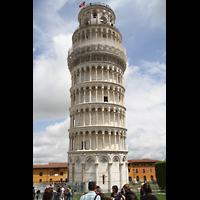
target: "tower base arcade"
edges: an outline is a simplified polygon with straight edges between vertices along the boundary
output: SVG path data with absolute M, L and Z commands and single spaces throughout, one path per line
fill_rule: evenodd
M 68 178 L 69 182 L 84 182 L 95 181 L 101 188 L 103 192 L 112 192 L 112 186 L 117 185 L 121 189 L 125 183 L 128 183 L 128 164 L 127 159 L 128 151 L 123 150 L 121 151 L 104 151 L 106 150 L 98 151 L 85 151 L 81 150 L 76 152 L 68 152 L 68 156 L 69 160 L 68 164 L 69 174 Z

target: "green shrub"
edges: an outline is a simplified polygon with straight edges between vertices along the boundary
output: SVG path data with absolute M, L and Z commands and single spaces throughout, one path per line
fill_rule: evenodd
M 160 188 L 162 189 L 166 188 L 166 161 L 159 161 L 161 162 L 156 162 L 155 165 L 156 176 L 157 182 Z

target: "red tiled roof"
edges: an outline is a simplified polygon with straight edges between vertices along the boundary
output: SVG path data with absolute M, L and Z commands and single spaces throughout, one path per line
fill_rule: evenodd
M 149 162 L 152 163 L 159 162 L 159 160 L 153 160 L 151 159 L 145 158 L 143 159 L 134 159 L 128 160 L 128 163 L 145 163 Z
M 68 163 L 66 162 L 52 162 L 54 163 L 45 164 L 41 164 L 33 165 L 33 168 L 68 168 Z

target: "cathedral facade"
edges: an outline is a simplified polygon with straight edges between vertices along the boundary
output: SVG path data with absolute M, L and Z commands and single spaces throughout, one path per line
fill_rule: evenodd
M 123 184 L 128 183 L 128 165 L 127 158 L 128 152 L 126 143 L 127 131 L 125 123 L 125 116 L 126 110 L 124 103 L 125 88 L 123 86 L 123 76 L 126 69 L 126 64 L 127 60 L 126 53 L 126 49 L 122 44 L 122 38 L 121 34 L 114 24 L 116 17 L 114 12 L 108 5 L 99 3 L 90 3 L 81 9 L 78 16 L 79 26 L 74 32 L 72 38 L 72 46 L 68 53 L 68 65 L 71 76 L 71 84 L 70 93 L 71 97 L 70 118 L 69 141 L 68 162 L 69 176 L 68 178 L 69 182 L 81 182 L 96 181 L 103 191 L 111 191 L 112 185 L 117 185 L 121 188 Z

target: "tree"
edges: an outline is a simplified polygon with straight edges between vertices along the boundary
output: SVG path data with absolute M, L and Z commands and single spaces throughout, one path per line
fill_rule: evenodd
M 155 165 L 156 176 L 157 182 L 160 188 L 162 189 L 166 188 L 166 161 L 159 161 L 161 162 L 156 162 Z

